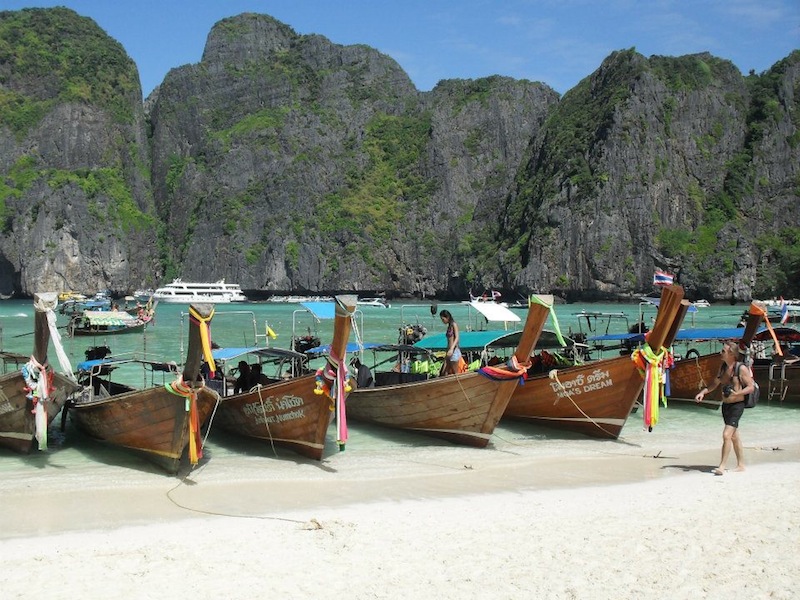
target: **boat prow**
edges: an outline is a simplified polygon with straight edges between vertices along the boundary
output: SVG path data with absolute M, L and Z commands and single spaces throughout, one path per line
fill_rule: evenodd
M 216 353 L 227 358 L 221 363 L 223 370 L 227 361 L 235 363 L 241 359 L 255 360 L 260 364 L 274 360 L 282 372 L 276 374 L 276 378 L 259 383 L 241 393 L 230 393 L 225 385 L 215 424 L 231 433 L 284 447 L 315 460 L 321 460 L 324 452 L 327 432 L 336 412 L 336 394 L 317 385 L 319 376 L 306 370 L 307 355 L 292 350 L 269 348 L 243 348 L 241 353 L 219 349 Z M 334 330 L 331 352 L 332 356 L 343 358 L 351 328 L 351 319 L 356 307 L 356 296 L 336 296 L 333 313 Z M 282 379 L 287 364 L 296 365 L 301 374 Z M 332 376 L 338 375 L 338 365 L 333 364 L 327 373 Z
M 59 343 L 55 335 L 51 336 L 48 314 L 54 314 L 51 322 L 55 323 L 54 311 L 58 303 L 57 293 L 40 293 L 34 295 L 35 320 L 34 325 L 34 347 L 31 357 L 20 370 L 0 376 L 0 445 L 20 453 L 29 453 L 33 448 L 37 439 L 39 450 L 47 450 L 47 429 L 67 401 L 69 396 L 80 388 L 70 376 L 55 372 L 48 362 L 47 352 L 50 342 Z M 46 377 L 49 384 L 40 385 L 42 377 Z M 69 373 L 72 369 L 67 365 L 65 372 Z
M 525 384 L 515 389 L 504 415 L 508 418 L 571 431 L 594 437 L 617 439 L 643 388 L 644 381 L 635 363 L 627 356 L 591 361 L 579 365 L 562 367 L 544 365 L 545 371 L 529 377 Z M 683 315 L 679 310 L 684 290 L 676 285 L 666 288 L 656 321 L 648 339 L 660 348 L 676 326 L 676 320 L 682 321 Z
M 354 389 L 348 399 L 348 416 L 356 420 L 393 428 L 410 430 L 445 439 L 451 442 L 478 447 L 486 447 L 515 389 L 519 384 L 529 357 L 538 340 L 550 310 L 550 305 L 534 302 L 529 305 L 527 318 L 510 365 L 500 365 L 497 369 L 428 378 L 420 375 L 421 380 Z M 393 380 L 376 376 L 377 382 Z

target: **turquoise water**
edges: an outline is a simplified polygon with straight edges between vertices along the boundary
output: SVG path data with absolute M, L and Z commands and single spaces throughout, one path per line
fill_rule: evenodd
M 314 478 L 336 476 L 336 470 L 324 466 L 349 464 L 348 473 L 357 470 L 357 477 L 390 473 L 404 465 L 472 464 L 484 460 L 502 460 L 504 456 L 543 457 L 621 454 L 638 456 L 668 454 L 684 451 L 709 450 L 711 462 L 716 459 L 722 423 L 718 412 L 694 406 L 678 405 L 662 409 L 660 422 L 652 432 L 643 431 L 640 415 L 631 415 L 619 441 L 601 441 L 545 428 L 501 421 L 488 449 L 462 448 L 424 436 L 350 422 L 350 437 L 345 453 L 337 450 L 332 429 L 322 465 L 256 441 L 239 439 L 212 428 L 207 440 L 203 471 L 221 478 L 244 478 L 268 466 L 276 477 Z M 159 470 L 137 456 L 87 440 L 68 424 L 64 433 L 58 431 L 59 419 L 52 426 L 50 450 L 23 458 L 0 448 L 0 489 L 12 485 L 29 485 L 44 473 L 69 478 L 71 472 L 85 479 L 133 485 L 143 477 L 164 477 Z M 234 306 L 218 305 L 211 326 L 212 340 L 224 347 L 253 344 L 257 335 L 262 344 L 267 325 L 279 335 L 270 345 L 288 347 L 293 334 L 303 336 L 310 332 L 328 344 L 332 335 L 332 321 L 315 322 L 299 304 L 247 303 Z M 145 333 L 89 338 L 61 338 L 73 367 L 84 358 L 86 347 L 108 343 L 115 355 L 135 353 L 155 359 L 181 362 L 188 330 L 187 306 L 162 304 L 157 307 L 155 322 Z M 401 324 L 422 324 L 431 333 L 443 333 L 442 321 L 431 313 L 431 303 L 397 303 L 390 308 L 360 307 L 356 319 L 358 334 L 365 342 L 396 342 Z M 752 452 L 770 451 L 800 442 L 800 411 L 795 407 L 763 406 L 747 411 L 742 426 L 743 439 Z M 28 355 L 32 348 L 33 307 L 31 301 L 0 301 L 1 350 Z M 631 326 L 639 320 L 639 304 L 562 304 L 555 307 L 562 332 L 587 331 L 586 321 L 577 315 L 582 310 L 625 314 Z M 734 327 L 746 306 L 719 305 L 701 309 L 686 319 L 685 326 L 706 327 Z M 434 312 L 447 308 L 463 328 L 486 328 L 486 324 L 464 305 L 439 303 Z M 645 308 L 645 321 L 650 323 L 656 309 Z M 69 319 L 59 314 L 58 325 L 64 327 Z M 619 332 L 624 320 L 610 329 Z M 525 310 L 513 309 L 524 318 Z M 50 361 L 57 362 L 51 348 Z
M 332 321 L 316 322 L 299 304 L 265 303 L 217 305 L 211 328 L 213 341 L 224 347 L 250 345 L 256 342 L 263 343 L 267 325 L 278 334 L 277 339 L 268 341 L 273 346 L 289 347 L 293 335 L 301 336 L 311 333 L 319 336 L 323 343 L 329 343 L 332 335 Z M 66 334 L 67 316 L 58 314 L 58 325 L 62 334 L 62 343 L 74 365 L 85 358 L 85 350 L 91 346 L 107 344 L 115 355 L 131 353 L 180 362 L 185 350 L 188 327 L 187 305 L 158 304 L 155 320 L 144 333 L 90 337 L 69 338 Z M 388 343 L 397 341 L 400 326 L 406 324 L 421 324 L 431 333 L 440 333 L 444 330 L 437 311 L 447 307 L 463 330 L 503 328 L 501 324 L 492 328 L 474 311 L 459 303 L 435 303 L 437 315 L 431 315 L 431 303 L 395 303 L 389 308 L 359 307 L 356 318 L 357 332 L 350 337 L 353 342 L 358 334 L 365 342 Z M 615 319 L 609 332 L 619 332 L 622 327 L 634 325 L 640 318 L 640 307 L 636 304 L 556 304 L 556 314 L 563 334 L 580 331 L 591 334 L 606 332 L 606 326 L 602 319 L 592 320 L 593 331 L 587 330 L 587 319 L 578 316 L 581 310 L 622 314 L 628 319 Z M 31 301 L 0 301 L 0 350 L 29 355 L 33 342 L 33 307 Z M 699 327 L 734 327 L 746 306 L 723 305 L 701 309 L 687 317 L 683 325 Z M 648 305 L 644 310 L 644 321 L 650 325 L 656 309 Z M 511 309 L 524 320 L 525 309 Z

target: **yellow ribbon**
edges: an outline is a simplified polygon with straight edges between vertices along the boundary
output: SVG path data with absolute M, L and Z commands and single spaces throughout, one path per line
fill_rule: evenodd
M 198 324 L 200 333 L 203 356 L 205 361 L 208 365 L 211 373 L 216 372 L 216 367 L 212 353 L 210 335 L 210 328 L 209 324 L 213 317 L 214 313 L 213 307 L 208 317 L 203 318 L 191 305 L 189 309 L 190 318 L 195 319 Z
M 185 398 L 186 405 L 185 408 L 189 413 L 188 428 L 188 453 L 191 465 L 196 465 L 202 457 L 202 446 L 200 442 L 200 432 L 199 413 L 197 405 L 197 394 L 194 388 L 186 385 L 183 381 L 181 376 L 175 382 L 165 384 L 165 388 L 172 394 Z

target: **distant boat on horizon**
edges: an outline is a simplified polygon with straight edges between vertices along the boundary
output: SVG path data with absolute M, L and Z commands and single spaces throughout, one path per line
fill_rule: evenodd
M 179 277 L 171 283 L 157 289 L 152 295 L 153 301 L 178 304 L 201 303 L 221 303 L 246 302 L 247 298 L 242 291 L 239 284 L 231 284 L 222 279 L 214 283 L 198 282 L 183 282 Z
M 357 302 L 357 306 L 367 306 L 385 308 L 390 308 L 390 303 L 386 299 L 379 297 L 375 297 L 371 298 L 359 298 Z

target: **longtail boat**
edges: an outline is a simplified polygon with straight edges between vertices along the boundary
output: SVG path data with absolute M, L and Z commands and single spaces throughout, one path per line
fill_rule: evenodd
M 595 360 L 578 365 L 555 368 L 546 373 L 529 377 L 525 384 L 515 389 L 503 417 L 572 431 L 595 437 L 617 439 L 643 389 L 644 381 L 639 369 L 630 356 L 620 356 L 612 358 Z M 680 310 L 684 290 L 678 286 L 669 286 L 664 289 L 656 321 L 652 331 L 648 334 L 647 342 L 656 352 L 669 342 L 669 337 L 686 313 Z
M 146 313 L 142 310 L 140 315 L 135 316 L 125 311 L 114 310 L 100 311 L 93 311 L 87 310 L 82 313 L 71 317 L 68 327 L 68 332 L 71 337 L 86 336 L 94 336 L 114 334 L 139 333 L 143 332 L 148 324 L 152 319 L 152 313 Z
M 478 447 L 486 447 L 514 391 L 518 387 L 527 367 L 531 353 L 540 336 L 552 302 L 552 298 L 540 297 L 530 303 L 526 320 L 513 356 L 508 363 L 491 368 L 483 367 L 479 370 L 400 383 L 380 384 L 392 378 L 382 378 L 378 372 L 375 377 L 376 386 L 359 388 L 352 391 L 348 398 L 348 416 L 356 420 L 393 428 L 410 430 L 445 439 L 451 442 Z
M 699 391 L 710 385 L 719 371 L 721 360 L 719 351 L 701 354 L 692 348 L 687 351 L 685 356 L 674 362 L 669 371 L 669 385 L 668 400 L 692 402 Z M 674 339 L 681 341 L 710 342 L 720 343 L 730 340 L 737 341 L 743 351 L 749 347 L 759 330 L 759 326 L 767 311 L 753 302 L 748 312 L 748 317 L 744 328 L 700 329 L 690 329 L 678 331 Z M 704 397 L 702 404 L 707 407 L 716 408 L 722 404 L 721 385 Z
M 56 328 L 55 312 L 58 302 L 57 293 L 34 294 L 35 322 L 33 354 L 20 370 L 0 376 L 0 445 L 21 453 L 29 453 L 37 440 L 39 450 L 47 450 L 47 431 L 50 424 L 63 407 L 69 395 L 78 390 L 80 386 L 71 378 L 71 368 L 60 344 L 60 336 Z M 48 363 L 48 347 L 52 337 L 62 369 L 67 375 L 56 373 Z
M 97 375 L 83 379 L 84 389 L 80 397 L 70 401 L 66 409 L 78 428 L 93 438 L 117 446 L 133 450 L 172 474 L 177 473 L 180 468 L 182 456 L 187 453 L 191 464 L 197 464 L 202 455 L 200 431 L 211 415 L 219 400 L 219 395 L 199 378 L 201 362 L 205 360 L 213 365 L 208 327 L 214 313 L 213 304 L 197 304 L 189 307 L 190 321 L 187 354 L 182 374 L 170 383 L 139 389 L 123 385 L 112 385 L 102 374 L 109 371 L 102 368 L 112 366 L 114 359 L 99 359 Z
M 327 364 L 320 372 L 295 375 L 297 365 L 306 363 L 307 355 L 295 351 L 272 348 L 224 348 L 213 351 L 224 367 L 226 362 L 247 358 L 259 364 L 272 362 L 277 365 L 276 376 L 290 368 L 287 379 L 268 379 L 242 392 L 228 395 L 226 385 L 214 425 L 238 435 L 261 440 L 290 449 L 311 459 L 322 460 L 327 432 L 332 419 L 336 415 L 338 424 L 345 422 L 344 403 L 346 392 L 336 384 L 341 383 L 340 377 L 347 377 L 347 368 L 343 363 L 351 327 L 351 319 L 357 305 L 357 296 L 337 296 L 334 303 L 324 303 L 331 313 L 317 312 L 317 318 L 334 318 L 334 331 Z M 346 443 L 346 433 L 340 429 L 336 438 L 340 445 Z
M 759 303 L 754 302 L 750 305 L 745 327 L 711 332 L 707 335 L 700 332 L 688 330 L 679 332 L 679 339 L 697 339 L 718 341 L 733 340 L 738 341 L 741 350 L 751 352 L 753 376 L 761 389 L 760 402 L 766 404 L 787 404 L 800 402 L 800 359 L 789 351 L 792 347 L 797 348 L 800 343 L 800 331 L 791 327 L 778 326 L 773 328 L 767 318 L 768 313 L 765 307 Z M 721 358 L 718 353 L 699 354 L 690 350 L 685 358 L 676 362 L 670 372 L 670 399 L 693 402 L 696 394 L 713 381 L 719 371 Z M 705 396 L 702 404 L 716 408 L 722 401 L 720 386 Z M 767 353 L 774 343 L 774 352 Z M 762 349 L 756 350 L 757 345 Z

